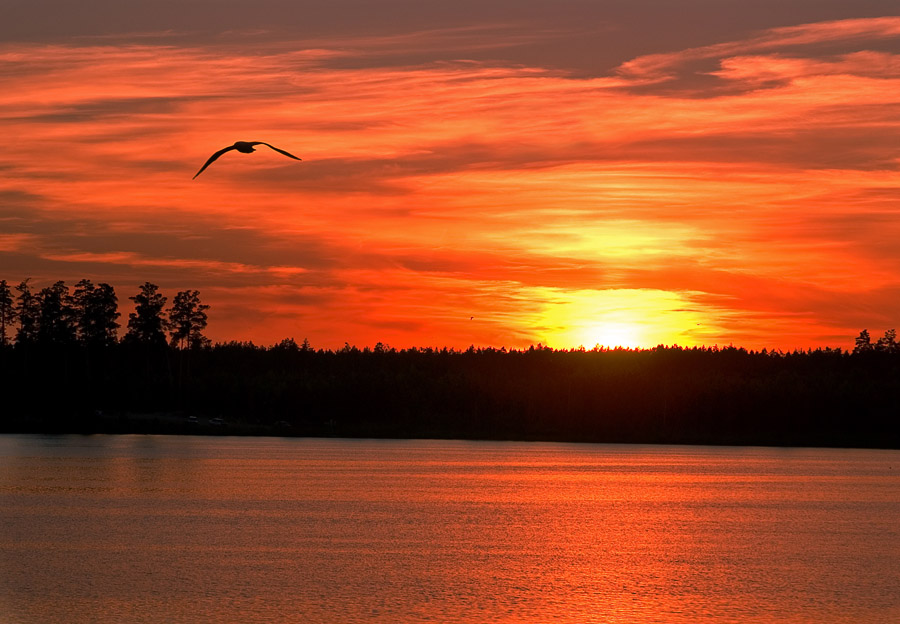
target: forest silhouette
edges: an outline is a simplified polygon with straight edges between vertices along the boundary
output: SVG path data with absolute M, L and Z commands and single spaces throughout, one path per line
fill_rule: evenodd
M 317 349 L 289 338 L 269 347 L 236 341 L 213 344 L 203 335 L 208 316 L 196 290 L 179 291 L 169 308 L 157 286 L 146 282 L 131 299 L 136 304 L 120 340 L 116 293 L 110 286 L 81 280 L 72 293 L 62 281 L 34 293 L 26 280 L 13 289 L 0 280 L 0 374 L 5 388 L 0 429 L 7 432 L 160 433 L 534 440 L 591 442 L 724 444 L 900 448 L 900 349 L 893 329 L 873 343 L 868 331 L 861 331 L 852 350 L 826 348 L 787 352 L 737 348 L 661 346 L 649 349 L 552 349 L 539 344 L 525 349 L 470 348 L 392 348 L 381 343 L 361 349 L 347 344 L 339 350 Z

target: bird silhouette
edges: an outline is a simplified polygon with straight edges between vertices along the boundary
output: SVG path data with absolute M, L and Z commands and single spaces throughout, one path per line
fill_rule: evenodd
M 290 158 L 297 160 L 302 160 L 282 149 L 277 148 L 270 144 L 260 141 L 237 141 L 232 145 L 215 152 L 192 178 L 193 180 L 198 176 L 211 164 L 226 152 L 233 150 L 243 153 L 251 153 L 256 151 L 254 146 L 259 145 L 264 145 Z

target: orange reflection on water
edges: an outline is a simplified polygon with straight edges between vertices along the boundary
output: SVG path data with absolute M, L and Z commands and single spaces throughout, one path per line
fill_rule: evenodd
M 900 506 L 900 481 L 891 466 L 899 464 L 897 451 L 809 450 L 398 441 L 140 437 L 7 437 L 0 439 L 0 496 L 5 530 L 0 537 L 0 607 L 16 621 L 92 621 L 207 622 L 313 621 L 318 622 L 583 622 L 598 621 L 699 622 L 787 620 L 805 622 L 888 621 L 900 610 L 895 591 L 900 551 L 894 519 Z

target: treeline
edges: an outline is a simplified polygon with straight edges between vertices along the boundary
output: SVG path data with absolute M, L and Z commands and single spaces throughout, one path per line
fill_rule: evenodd
M 5 347 L 12 343 L 22 349 L 34 347 L 54 347 L 78 345 L 92 349 L 110 347 L 118 342 L 119 317 L 117 296 L 113 287 L 106 283 L 93 284 L 90 280 L 81 279 L 72 292 L 63 280 L 34 293 L 27 279 L 15 286 L 16 296 L 6 280 L 0 280 L 0 346 Z M 209 340 L 202 334 L 207 325 L 207 305 L 201 303 L 198 290 L 178 291 L 169 310 L 164 309 L 167 299 L 160 293 L 157 285 L 145 281 L 135 296 L 129 297 L 135 304 L 135 311 L 129 315 L 124 343 L 149 345 L 166 344 L 167 331 L 171 347 L 194 348 L 209 346 Z
M 4 381 L 2 429 L 9 431 L 136 432 L 546 440 L 597 442 L 735 444 L 900 447 L 900 355 L 890 339 L 874 343 L 862 337 L 852 351 L 821 349 L 785 353 L 734 348 L 687 348 L 556 350 L 540 346 L 517 350 L 472 347 L 466 350 L 415 348 L 397 350 L 382 344 L 362 349 L 348 345 L 333 352 L 288 339 L 269 347 L 234 342 L 188 348 L 173 348 L 172 342 L 123 340 L 92 347 L 79 343 L 10 344 L 0 348 L 0 375 Z
M 523 350 L 470 347 L 466 350 L 419 348 L 397 350 L 380 343 L 371 348 L 314 349 L 305 339 L 300 345 L 290 338 L 268 347 L 236 342 L 212 345 L 204 335 L 208 309 L 195 289 L 177 292 L 170 307 L 156 285 L 145 282 L 130 299 L 134 304 L 121 339 L 117 296 L 111 285 L 80 280 L 71 291 L 62 280 L 35 292 L 25 280 L 13 288 L 0 280 L 0 431 L 226 433 L 387 437 L 435 437 L 585 441 L 900 447 L 900 345 L 893 329 L 874 342 L 866 329 L 859 334 L 852 350 L 826 349 L 788 352 L 726 348 L 583 349 L 555 350 L 540 345 Z

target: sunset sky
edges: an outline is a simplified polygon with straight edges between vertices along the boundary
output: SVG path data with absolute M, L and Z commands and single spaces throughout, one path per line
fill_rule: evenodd
M 863 327 L 875 337 L 900 324 L 900 10 L 895 0 L 653 0 L 494 0 L 443 2 L 428 0 L 154 0 L 138 3 L 117 0 L 16 0 L 4 3 L 0 25 L 0 279 L 43 287 L 56 280 L 110 282 L 119 294 L 123 326 L 140 283 L 154 281 L 171 300 L 179 289 L 197 289 L 210 308 L 209 338 L 271 344 L 289 336 L 326 349 L 350 345 L 523 347 L 540 342 L 558 348 L 601 345 L 733 345 L 754 348 L 850 347 Z M 265 140 L 304 159 L 298 163 L 263 147 L 253 155 L 228 152 L 195 180 L 191 179 L 211 153 L 237 140 Z

